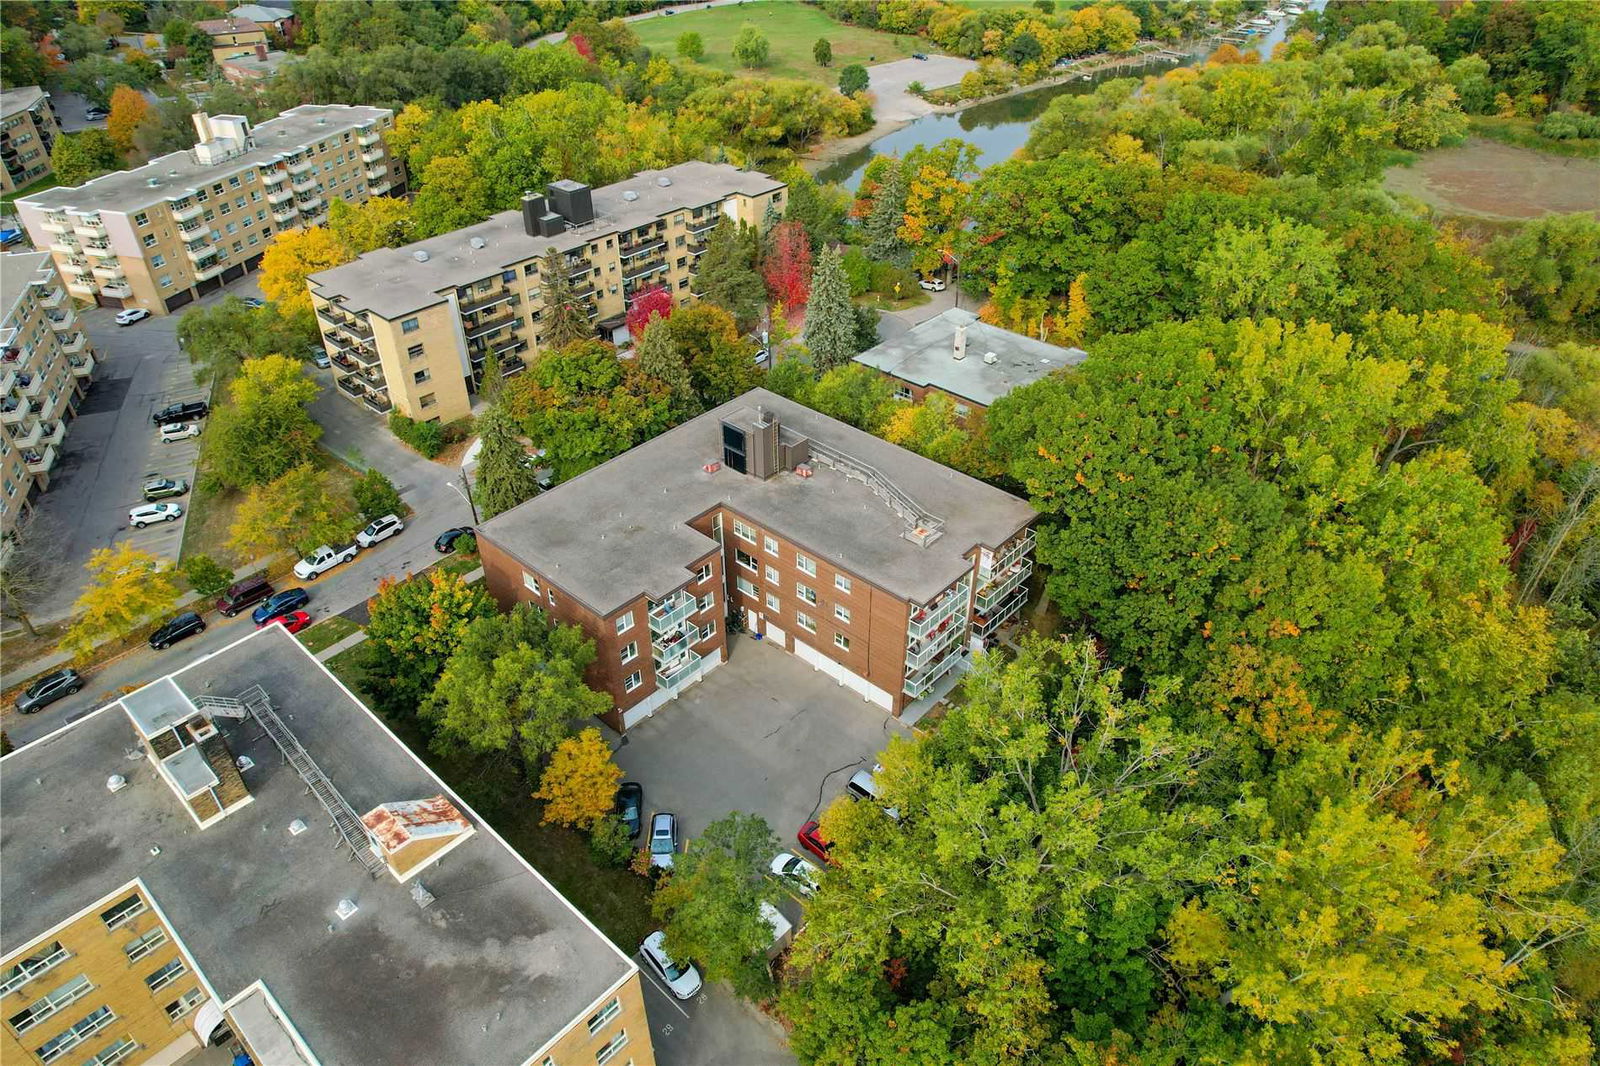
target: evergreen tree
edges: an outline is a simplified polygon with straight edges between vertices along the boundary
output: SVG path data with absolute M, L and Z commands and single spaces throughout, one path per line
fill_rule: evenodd
M 682 353 L 675 342 L 670 328 L 662 319 L 653 318 L 649 326 L 645 329 L 636 346 L 637 365 L 640 371 L 666 385 L 672 392 L 677 413 L 686 417 L 698 412 L 698 405 L 690 374 Z
M 909 249 L 898 233 L 903 223 L 909 187 L 907 168 L 902 162 L 896 161 L 890 167 L 884 181 L 874 196 L 873 205 L 865 226 L 868 237 L 867 255 L 872 259 L 904 266 L 909 262 Z
M 481 442 L 473 491 L 484 521 L 533 497 L 539 491 L 535 474 L 525 448 L 517 433 L 515 421 L 497 405 L 492 407 L 478 420 Z
M 545 309 L 545 342 L 547 347 L 559 349 L 575 341 L 592 336 L 594 332 L 590 325 L 582 305 L 574 296 L 565 256 L 553 247 L 549 247 L 541 265 L 541 284 Z
M 485 354 L 478 387 L 478 396 L 485 402 L 493 405 L 502 391 L 503 380 L 499 356 L 492 350 L 488 350 Z
M 692 285 L 694 291 L 731 314 L 741 329 L 747 329 L 754 324 L 765 301 L 765 285 L 755 265 L 759 243 L 757 233 L 748 227 L 724 221 L 713 229 Z
M 811 283 L 811 296 L 805 322 L 804 339 L 817 369 L 824 370 L 848 364 L 858 352 L 854 308 L 850 299 L 848 285 L 838 253 L 832 247 L 825 247 L 817 260 Z

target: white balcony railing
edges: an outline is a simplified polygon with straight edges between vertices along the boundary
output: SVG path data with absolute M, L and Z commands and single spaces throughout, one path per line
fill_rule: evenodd
M 368 147 L 378 144 L 381 140 L 381 132 L 377 130 L 370 130 L 359 133 L 357 137 L 357 144 L 362 147 Z
M 698 606 L 696 599 L 685 592 L 678 592 L 657 603 L 650 605 L 648 613 L 650 631 L 654 637 L 681 633 L 682 625 L 696 613 Z
M 117 281 L 124 280 L 126 276 L 119 263 L 98 263 L 91 268 L 91 273 L 96 277 L 106 281 Z
M 361 159 L 364 163 L 371 164 L 380 161 L 385 157 L 385 152 L 380 148 L 370 151 L 365 151 L 361 153 Z
M 130 298 L 133 294 L 131 287 L 125 280 L 119 280 L 108 282 L 100 287 L 105 295 L 116 298 Z
M 184 204 L 174 204 L 170 205 L 172 216 L 174 220 L 181 223 L 199 218 L 203 213 L 203 207 L 197 203 L 190 203 Z
M 57 450 L 53 445 L 44 447 L 41 452 L 24 454 L 24 464 L 29 472 L 37 475 L 48 473 L 55 463 L 57 455 Z

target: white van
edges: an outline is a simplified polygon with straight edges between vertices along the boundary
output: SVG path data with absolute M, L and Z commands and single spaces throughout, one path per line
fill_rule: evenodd
M 763 901 L 760 905 L 760 913 L 774 933 L 767 952 L 769 958 L 774 957 L 786 948 L 792 938 L 793 926 L 780 911 L 769 903 Z

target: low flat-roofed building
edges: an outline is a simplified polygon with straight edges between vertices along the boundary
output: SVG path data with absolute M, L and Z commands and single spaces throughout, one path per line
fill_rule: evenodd
M 636 966 L 512 849 L 281 627 L 269 626 L 7 756 L 0 765 L 0 807 L 6 813 L 0 855 L 0 991 L 9 1025 L 0 1036 L 0 1057 L 8 1063 L 172 1063 L 227 1031 L 262 1065 L 393 1063 L 484 1064 L 654 1062 Z
M 894 714 L 930 691 L 972 648 L 1021 611 L 1032 569 L 1034 509 L 1019 498 L 763 389 L 756 388 L 488 521 L 478 531 L 487 584 L 502 606 L 536 600 L 557 621 L 580 625 L 596 642 L 598 656 L 588 680 L 615 700 L 607 724 L 624 729 L 718 666 L 726 657 L 725 618 L 736 611 L 748 630 L 835 677 L 870 703 Z
M 1060 347 L 982 322 L 975 313 L 951 308 L 915 326 L 901 336 L 884 341 L 856 356 L 856 361 L 877 370 L 893 380 L 898 398 L 919 403 L 930 394 L 943 393 L 953 401 L 957 416 L 986 408 L 1011 390 L 1030 383 L 1060 369 L 1081 364 L 1088 356 L 1082 349 Z
M 239 56 L 252 53 L 256 45 L 267 46 L 266 28 L 250 19 L 231 15 L 224 18 L 205 20 L 195 23 L 196 28 L 209 35 L 212 41 L 212 58 L 217 63 Z
M 219 61 L 217 65 L 227 80 L 238 85 L 265 80 L 276 75 L 283 64 L 291 58 L 291 53 L 279 50 L 270 50 L 263 44 L 258 44 L 252 52 Z

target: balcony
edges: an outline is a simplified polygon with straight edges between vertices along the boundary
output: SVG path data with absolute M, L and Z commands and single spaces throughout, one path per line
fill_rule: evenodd
M 75 355 L 84 351 L 87 346 L 87 338 L 85 333 L 78 331 L 60 339 L 60 350 L 66 355 Z
M 373 337 L 372 329 L 364 320 L 341 310 L 334 305 L 329 305 L 324 309 L 318 311 L 319 316 L 329 325 L 341 332 L 355 338 L 359 341 L 370 341 Z
M 908 648 L 905 659 L 905 663 L 907 671 L 914 671 L 941 657 L 948 648 L 963 643 L 966 629 L 963 618 L 957 617 L 948 625 L 925 640 L 916 641 Z
M 108 296 L 116 298 L 130 298 L 133 294 L 131 287 L 125 280 L 110 281 L 100 287 L 102 292 Z
M 7 366 L 0 373 L 0 396 L 9 395 L 15 387 L 19 373 L 15 366 Z
M 934 664 L 914 674 L 907 676 L 903 686 L 903 692 L 912 699 L 920 698 L 934 687 L 944 675 L 961 662 L 963 657 L 960 653 L 961 644 L 957 643 L 950 646 L 946 654 Z
M 356 139 L 359 146 L 364 148 L 379 144 L 381 141 L 381 132 L 377 130 L 369 130 L 364 132 L 359 133 Z
M 698 221 L 691 220 L 688 227 L 692 234 L 699 235 L 708 232 L 722 221 L 722 216 L 718 215 L 714 215 L 706 219 Z
M 44 447 L 41 451 L 24 453 L 24 463 L 28 471 L 36 475 L 43 475 L 48 473 L 56 461 L 57 450 L 53 445 Z
M 104 281 L 124 281 L 126 276 L 119 263 L 98 263 L 91 268 L 91 273 L 96 277 Z
M 619 248 L 620 257 L 624 260 L 649 252 L 664 249 L 667 241 L 662 237 L 649 237 L 631 244 L 622 244 Z
M 194 220 L 202 216 L 204 208 L 199 204 L 191 201 L 184 201 L 170 204 L 172 216 L 175 221 L 180 223 Z
M 362 152 L 360 157 L 363 163 L 372 164 L 379 162 L 385 158 L 385 153 L 382 147 L 375 147 L 370 150 Z
M 275 168 L 262 171 L 261 179 L 265 185 L 271 187 L 279 184 L 287 180 L 288 174 L 286 170 Z
M 196 266 L 195 275 L 197 281 L 208 280 L 221 274 L 228 268 L 226 263 L 219 260 L 207 266 Z
M 367 395 L 362 398 L 363 404 L 371 410 L 379 414 L 386 414 L 392 409 L 392 402 L 385 396 Z
M 973 609 L 976 614 L 988 616 L 1010 597 L 1012 593 L 1025 583 L 1033 569 L 1031 560 L 1023 557 L 1003 571 L 998 572 L 990 581 L 980 587 L 975 596 Z
M 84 276 L 77 276 L 67 282 L 69 291 L 75 294 L 91 297 L 99 291 L 99 287 L 91 278 Z
M 82 251 L 74 238 L 62 238 L 64 239 L 51 242 L 47 246 L 50 251 L 63 255 L 72 256 Z
M 19 432 L 11 434 L 10 441 L 13 446 L 18 449 L 31 449 L 38 446 L 43 436 L 42 423 L 36 420 L 31 420 L 25 424 L 27 428 Z
M 179 228 L 179 239 L 187 245 L 192 245 L 209 237 L 211 231 L 206 227 L 199 226 Z
M 974 616 L 972 635 L 981 638 L 987 637 L 1011 619 L 1027 602 L 1027 587 L 1022 585 L 1013 590 L 1009 597 L 1001 600 L 993 610 Z
M 315 166 L 314 162 L 308 159 L 289 162 L 285 169 L 290 176 L 298 176 L 312 170 Z
M 20 396 L 32 399 L 39 397 L 44 392 L 45 374 L 41 372 L 33 374 L 24 374 L 19 377 L 16 392 Z
M 73 225 L 73 231 L 78 237 L 88 240 L 103 239 L 108 237 L 108 233 L 103 224 L 96 218 L 80 218 Z
M 190 261 L 198 267 L 217 256 L 217 248 L 209 243 L 201 246 L 190 246 L 185 248 L 185 252 Z
M 25 397 L 13 396 L 6 396 L 0 399 L 0 424 L 9 425 L 17 425 L 37 413 L 38 407 L 32 400 Z
M 648 611 L 649 627 L 653 637 L 680 633 L 683 623 L 693 616 L 698 608 L 697 600 L 690 594 L 681 591 L 657 603 L 651 604 Z
M 64 217 L 50 217 L 41 223 L 41 228 L 48 232 L 60 235 L 72 232 L 72 224 Z
M 318 184 L 315 174 L 309 174 L 301 177 L 291 179 L 290 184 L 290 188 L 295 192 L 305 192 L 310 191 L 316 188 Z
M 75 312 L 71 307 L 63 311 L 50 313 L 46 316 L 50 324 L 50 328 L 57 333 L 66 333 L 72 331 L 76 324 L 76 317 Z
M 68 361 L 74 377 L 86 379 L 91 377 L 96 367 L 96 361 L 92 354 L 87 353 Z M 80 333 L 78 346 L 80 350 L 86 343 L 84 336 Z
M 330 356 L 330 360 L 337 371 L 353 372 L 358 368 L 358 364 L 352 359 L 341 351 L 335 351 Z
M 701 656 L 693 651 L 689 651 L 676 660 L 656 667 L 657 686 L 670 692 L 680 688 L 699 667 Z
M 54 421 L 40 422 L 41 434 L 40 445 L 49 446 L 59 445 L 65 438 L 65 423 L 59 420 Z
M 321 196 L 315 196 L 297 201 L 296 206 L 302 215 L 312 215 L 318 212 L 322 208 L 324 201 Z
M 624 280 L 628 282 L 634 281 L 665 268 L 667 264 L 665 257 L 651 260 L 641 264 L 634 264 L 624 268 Z
M 517 314 L 513 313 L 491 320 L 485 321 L 476 326 L 468 326 L 466 333 L 467 339 L 472 340 L 489 334 L 504 328 L 517 326 L 521 320 Z
M 288 225 L 296 223 L 299 218 L 299 214 L 292 204 L 290 204 L 273 212 L 272 216 L 275 221 L 281 225 Z
M 504 290 L 474 302 L 459 302 L 458 307 L 459 312 L 464 316 L 468 316 L 509 301 L 514 302 L 518 300 L 518 294 L 507 290 Z
M 951 618 L 966 611 L 970 587 L 970 578 L 965 578 L 928 607 L 913 606 L 907 629 L 908 638 L 913 642 L 921 640 L 938 630 Z
M 357 400 L 363 399 L 366 393 L 359 381 L 349 377 L 339 377 L 336 382 L 338 390 L 348 397 Z
M 103 258 L 116 256 L 116 254 L 108 240 L 87 240 L 82 243 L 82 249 L 91 255 Z
M 269 191 L 267 199 L 272 205 L 278 205 L 286 203 L 290 201 L 294 198 L 294 192 L 289 188 L 285 187 L 281 187 L 275 190 Z
M 980 582 L 988 582 L 993 574 L 1006 571 L 1022 557 L 1031 553 L 1035 546 L 1035 532 L 1030 528 L 1019 538 L 1004 546 L 998 554 L 994 556 L 987 565 L 980 560 L 978 575 Z
M 371 195 L 381 195 L 389 191 L 391 187 L 391 182 L 385 181 L 380 183 L 369 185 L 367 192 Z
M 61 306 L 66 300 L 66 295 L 63 289 L 59 285 L 52 283 L 42 291 L 39 297 L 39 303 L 48 310 L 53 310 Z
M 364 172 L 369 182 L 375 182 L 384 177 L 388 172 L 388 167 L 380 165 L 367 168 Z

